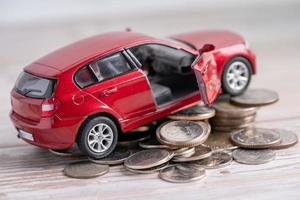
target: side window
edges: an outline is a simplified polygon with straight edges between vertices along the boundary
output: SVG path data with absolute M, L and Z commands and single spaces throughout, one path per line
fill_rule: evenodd
M 78 84 L 80 88 L 83 88 L 93 84 L 97 82 L 96 78 L 95 77 L 88 68 L 87 66 L 82 68 L 76 73 L 75 78 L 75 80 L 77 84 Z
M 110 56 L 96 61 L 91 64 L 90 66 L 98 79 L 98 81 L 100 81 L 111 78 L 130 71 L 131 69 L 130 65 L 129 65 L 124 56 L 120 53 L 116 53 L 116 54 Z
M 146 68 L 146 70 L 152 70 L 157 73 L 167 75 L 173 73 L 177 73 L 181 74 L 190 73 L 191 71 L 190 67 L 195 58 L 195 56 L 190 53 L 185 51 L 181 49 L 176 49 L 172 47 L 164 45 L 158 44 L 146 44 L 130 48 L 131 51 L 142 64 L 143 68 Z

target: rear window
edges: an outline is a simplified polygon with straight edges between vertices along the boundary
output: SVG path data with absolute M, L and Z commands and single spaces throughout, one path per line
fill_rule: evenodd
M 34 98 L 49 98 L 52 96 L 56 80 L 48 79 L 44 78 L 33 75 L 26 72 L 22 72 L 17 80 L 15 87 L 16 91 L 22 94 L 22 95 Z
M 80 88 L 83 88 L 93 84 L 97 82 L 96 78 L 89 69 L 88 66 L 85 66 L 76 73 L 75 78 L 76 83 L 78 84 Z
M 112 78 L 130 71 L 132 70 L 130 66 L 123 55 L 121 53 L 118 53 L 114 54 L 105 58 L 103 58 L 95 62 L 90 65 L 99 81 L 100 81 Z
M 110 79 L 117 76 L 124 74 L 132 70 L 132 69 L 125 58 L 122 54 L 123 53 L 117 53 L 107 57 L 97 60 L 93 62 L 89 65 L 82 68 L 76 72 L 75 77 L 75 81 L 77 85 L 81 88 L 84 88 L 99 82 Z

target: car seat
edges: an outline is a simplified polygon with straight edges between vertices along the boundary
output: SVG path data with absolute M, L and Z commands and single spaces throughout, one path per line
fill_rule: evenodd
M 172 100 L 172 96 L 171 89 L 165 86 L 155 83 L 151 83 L 151 87 L 154 97 L 156 101 L 157 105 L 160 105 L 164 103 L 168 102 Z

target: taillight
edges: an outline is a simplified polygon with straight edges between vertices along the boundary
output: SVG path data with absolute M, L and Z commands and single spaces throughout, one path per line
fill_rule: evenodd
M 57 110 L 59 105 L 59 101 L 53 98 L 49 98 L 51 99 L 46 99 L 42 104 L 41 111 L 42 109 L 41 117 L 50 117 L 54 115 Z

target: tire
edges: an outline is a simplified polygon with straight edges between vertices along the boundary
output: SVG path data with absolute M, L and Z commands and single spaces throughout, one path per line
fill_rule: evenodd
M 251 80 L 252 72 L 252 67 L 250 63 L 246 58 L 242 57 L 235 57 L 226 63 L 223 71 L 222 78 L 222 88 L 224 92 L 233 96 L 239 95 L 240 94 L 244 92 L 247 88 Z
M 117 144 L 118 138 L 118 130 L 116 125 L 111 119 L 106 117 L 99 116 L 91 119 L 86 122 L 81 129 L 78 136 L 77 140 L 78 146 L 82 153 L 93 159 L 100 159 L 105 157 L 109 155 L 115 148 Z

